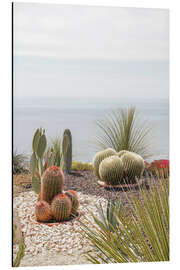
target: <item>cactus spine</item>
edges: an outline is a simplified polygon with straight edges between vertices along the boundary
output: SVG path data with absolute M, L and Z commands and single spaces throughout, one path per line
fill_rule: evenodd
M 72 209 L 72 205 L 71 201 L 67 195 L 63 194 L 59 194 L 55 196 L 52 202 L 51 207 L 52 213 L 54 217 L 57 221 L 63 221 L 69 218 Z
M 40 196 L 41 200 L 45 200 L 46 202 L 51 203 L 52 199 L 59 193 L 62 193 L 63 188 L 64 184 L 64 176 L 63 172 L 60 168 L 56 166 L 53 166 L 46 169 L 42 176 L 41 183 L 41 194 Z
M 118 185 L 122 183 L 123 175 L 124 171 L 123 168 L 123 164 L 121 160 L 118 156 L 112 156 L 105 158 L 100 164 L 99 168 L 99 172 L 101 180 L 110 185 Z
M 70 172 L 71 174 L 72 160 L 72 137 L 71 133 L 69 129 L 65 129 L 63 136 L 62 146 L 63 158 L 64 164 L 64 168 L 65 172 L 69 174 Z
M 76 214 L 77 212 L 77 210 L 79 206 L 79 202 L 78 197 L 75 191 L 73 190 L 69 190 L 64 193 L 68 196 L 72 203 L 72 208 L 71 212 L 72 214 Z
M 123 166 L 125 170 L 125 175 L 128 182 L 129 183 L 136 183 L 136 178 L 140 178 L 141 177 L 145 167 L 143 158 L 139 155 L 132 152 L 127 152 L 129 153 L 125 153 L 121 158 L 123 165 Z
M 105 158 L 116 155 L 117 154 L 115 150 L 111 148 L 109 148 L 107 149 L 99 152 L 94 156 L 93 163 L 93 167 L 95 175 L 99 178 L 100 178 L 99 172 L 99 168 L 100 164 Z
M 52 218 L 50 205 L 45 201 L 41 200 L 36 204 L 35 209 L 35 213 L 37 221 L 48 221 Z

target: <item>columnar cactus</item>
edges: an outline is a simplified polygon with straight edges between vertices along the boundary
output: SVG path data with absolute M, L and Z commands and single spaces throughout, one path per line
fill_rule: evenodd
M 51 210 L 54 217 L 57 221 L 63 221 L 69 218 L 72 209 L 72 205 L 71 201 L 67 195 L 63 194 L 57 194 L 52 201 L 51 206 Z
M 56 166 L 53 166 L 46 169 L 42 176 L 41 183 L 41 192 L 40 196 L 41 200 L 45 200 L 46 202 L 51 203 L 52 199 L 59 193 L 62 193 L 63 188 L 64 184 L 64 176 L 63 172 L 60 168 Z
M 109 148 L 107 149 L 99 152 L 94 156 L 93 163 L 93 167 L 95 175 L 99 178 L 100 178 L 99 172 L 99 168 L 100 164 L 105 158 L 116 155 L 117 154 L 115 150 L 111 148 Z
M 72 208 L 71 212 L 72 214 L 76 214 L 77 212 L 77 210 L 79 206 L 79 202 L 78 197 L 75 191 L 73 190 L 69 190 L 65 192 L 65 193 L 70 199 L 72 203 Z
M 50 205 L 45 201 L 41 200 L 36 204 L 35 209 L 35 213 L 37 221 L 49 221 L 52 217 Z
M 64 169 L 66 173 L 71 173 L 72 161 L 72 137 L 71 133 L 69 129 L 65 129 L 63 136 L 62 147 L 63 157 L 64 165 Z
M 100 164 L 99 169 L 99 173 L 101 180 L 110 185 L 118 185 L 122 183 L 123 176 L 124 172 L 123 168 L 123 164 L 121 160 L 118 156 L 112 156 L 105 158 Z
M 145 167 L 143 158 L 139 155 L 132 152 L 127 152 L 129 153 L 125 153 L 121 158 L 122 163 L 125 170 L 125 174 L 126 178 L 128 181 L 128 183 L 136 183 L 136 178 L 140 178 L 141 177 Z

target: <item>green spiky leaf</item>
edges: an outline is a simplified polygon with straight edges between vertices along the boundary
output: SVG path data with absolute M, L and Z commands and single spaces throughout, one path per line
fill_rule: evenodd
M 37 129 L 34 135 L 32 145 L 33 152 L 37 152 L 38 145 L 40 136 L 40 131 L 41 130 Z

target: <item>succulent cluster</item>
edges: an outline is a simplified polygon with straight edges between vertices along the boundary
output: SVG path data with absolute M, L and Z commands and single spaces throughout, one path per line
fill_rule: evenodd
M 119 185 L 125 183 L 132 184 L 136 183 L 136 179 L 142 178 L 141 177 L 144 170 L 145 166 L 143 158 L 139 155 L 133 152 L 123 150 L 118 153 L 114 150 L 110 148 L 107 149 L 96 154 L 94 158 L 93 163 L 94 172 L 99 179 L 109 185 Z
M 79 204 L 78 198 L 76 192 L 72 190 L 69 190 L 63 193 L 64 181 L 64 176 L 63 172 L 59 167 L 55 166 L 51 166 L 45 170 L 42 176 L 41 180 L 40 199 L 35 207 L 35 213 L 37 221 L 42 221 L 46 222 L 52 220 L 50 219 L 54 219 L 57 221 L 62 221 L 67 220 L 70 216 L 76 215 Z

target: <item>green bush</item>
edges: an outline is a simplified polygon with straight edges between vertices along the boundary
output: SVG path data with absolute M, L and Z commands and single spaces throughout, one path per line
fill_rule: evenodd
M 72 170 L 77 171 L 92 171 L 93 169 L 93 168 L 92 164 L 88 163 L 85 163 L 77 161 L 73 161 L 72 164 Z
M 102 218 L 91 213 L 93 220 L 91 218 L 87 218 L 85 223 L 80 222 L 79 220 L 82 231 L 80 233 L 90 241 L 93 247 L 86 254 L 87 259 L 91 262 L 96 264 L 103 263 L 141 262 L 165 261 L 169 261 L 169 183 L 163 179 L 150 179 L 153 180 L 149 189 L 140 187 L 139 196 L 135 195 L 133 197 L 132 193 L 125 193 L 129 206 L 129 207 L 122 206 L 120 211 L 114 207 L 114 210 L 116 214 L 116 226 L 112 231 L 103 223 Z
M 17 174 L 21 173 L 28 172 L 27 167 L 27 156 L 21 153 L 20 155 L 20 153 L 18 154 L 16 150 L 13 153 L 13 174 Z

